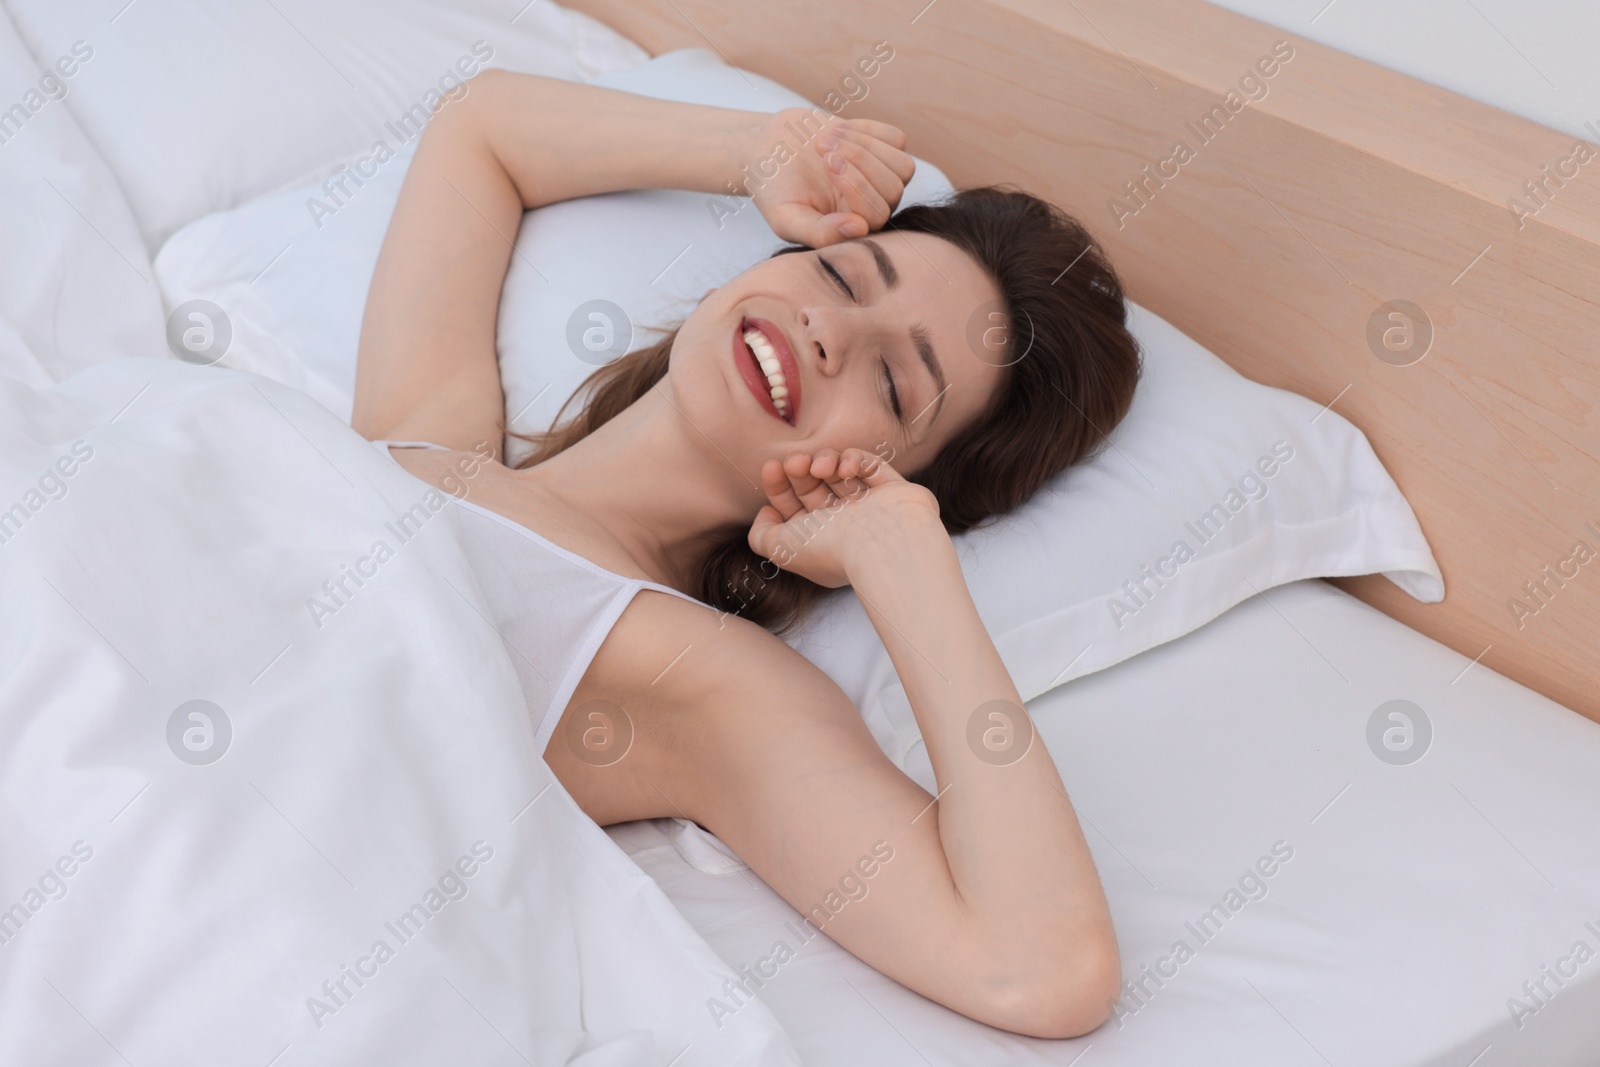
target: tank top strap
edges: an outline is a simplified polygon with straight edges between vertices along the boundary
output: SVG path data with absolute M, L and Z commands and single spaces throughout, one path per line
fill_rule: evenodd
M 444 446 L 431 442 L 416 440 L 404 440 L 376 439 L 369 442 L 381 450 L 386 450 L 390 447 L 416 447 L 440 450 L 449 450 Z
M 638 589 L 649 589 L 668 594 L 709 610 L 715 610 L 711 605 L 679 590 L 663 584 L 644 579 L 633 578 L 628 580 Z

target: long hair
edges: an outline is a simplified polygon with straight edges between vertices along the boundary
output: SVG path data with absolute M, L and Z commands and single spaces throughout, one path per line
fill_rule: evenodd
M 1100 246 L 1080 224 L 1050 203 L 1009 187 L 983 187 L 958 192 L 940 203 L 906 207 L 892 216 L 885 230 L 924 233 L 943 238 L 971 256 L 997 284 L 1010 337 L 1008 352 L 1023 351 L 1006 367 L 991 403 L 970 425 L 950 440 L 924 469 L 905 475 L 934 493 L 945 529 L 954 536 L 1019 507 L 1055 474 L 1098 451 L 1130 406 L 1141 369 L 1141 352 L 1127 329 L 1122 285 Z M 700 569 L 700 598 L 720 610 L 739 614 L 781 635 L 791 628 L 824 588 L 778 567 L 748 548 L 746 528 L 738 528 L 709 551 Z M 655 343 L 626 354 L 592 373 L 563 405 L 550 431 L 533 435 L 512 434 L 536 446 L 516 467 L 529 468 L 566 450 L 645 395 L 666 375 L 676 329 Z M 803 246 L 786 246 L 773 255 L 811 251 Z

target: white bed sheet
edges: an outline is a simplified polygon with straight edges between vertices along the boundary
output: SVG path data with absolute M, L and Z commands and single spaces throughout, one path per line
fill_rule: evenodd
M 1311 579 L 1257 595 L 1193 634 L 1053 691 L 1031 704 L 1077 808 L 1110 899 L 1127 979 L 1137 980 L 1184 940 L 1194 955 L 1161 965 L 1171 976 L 1140 1002 L 1125 995 L 1114 1018 L 1089 1036 L 1063 1043 L 1020 1038 L 964 1019 L 872 971 L 821 935 L 801 947 L 790 922 L 797 914 L 749 872 L 708 873 L 720 856 L 692 826 L 665 819 L 613 827 L 610 831 L 731 967 L 755 963 L 782 939 L 798 952 L 760 992 L 809 1064 L 1072 1063 L 1092 1047 L 1084 1065 L 1138 1064 L 1411 1067 L 1595 1064 L 1600 1058 L 1600 955 L 1576 960 L 1575 945 L 1600 952 L 1600 726 L 1458 654 L 1320 581 Z M 1386 764 L 1367 746 L 1367 719 L 1392 698 L 1414 701 L 1430 719 L 1434 735 L 1424 757 L 1409 765 Z M 1279 841 L 1294 854 L 1202 942 L 1189 927 Z M 1541 1006 L 1522 985 L 1544 981 Z M 1559 985 L 1542 968 L 1576 971 Z M 1513 1021 L 1510 997 L 1530 1008 Z

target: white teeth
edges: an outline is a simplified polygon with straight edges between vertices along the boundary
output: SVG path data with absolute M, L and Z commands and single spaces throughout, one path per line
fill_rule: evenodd
M 786 413 L 788 391 L 781 364 L 777 358 L 775 350 L 764 335 L 758 330 L 751 329 L 744 332 L 742 337 L 751 350 L 767 381 L 774 405 L 780 414 Z

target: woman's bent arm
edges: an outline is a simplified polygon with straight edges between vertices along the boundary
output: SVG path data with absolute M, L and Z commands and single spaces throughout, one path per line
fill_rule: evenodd
M 1059 776 L 972 601 L 950 536 L 936 520 L 907 520 L 900 526 L 855 541 L 846 564 L 851 583 L 889 652 L 917 720 L 934 772 L 939 794 L 927 817 L 935 820 L 961 911 L 1002 958 L 1012 960 L 1017 1002 L 1037 1008 L 1041 989 L 1048 999 L 1077 998 L 1079 1018 L 1101 1019 L 1119 994 L 1120 970 L 1110 915 L 1093 861 Z
M 691 818 L 718 836 L 803 917 L 771 932 L 792 950 L 809 939 L 805 926 L 813 925 L 857 957 L 915 992 L 989 1025 L 1040 1038 L 1080 1036 L 1104 1022 L 1119 991 L 1117 948 L 1097 879 L 1042 745 L 1036 743 L 1015 783 L 982 780 L 959 758 L 944 760 L 937 802 L 886 758 L 854 705 L 831 679 L 772 634 L 738 618 L 647 595 L 635 607 L 627 655 L 639 664 L 632 684 L 594 693 L 627 709 L 636 726 L 628 756 L 606 767 L 591 767 L 554 740 L 545 755 L 574 796 L 601 824 L 667 815 Z M 953 687 L 961 682 L 947 665 L 973 661 L 973 646 L 957 647 L 963 626 L 946 608 L 945 592 L 966 594 L 931 572 L 924 576 L 939 612 L 924 616 L 932 626 L 949 625 L 950 640 L 922 644 Z M 913 606 L 882 587 L 865 595 L 895 617 Z M 772 976 L 770 958 L 757 967 L 746 994 Z M 1020 768 L 982 766 L 996 777 Z M 921 711 L 946 713 L 957 704 L 940 704 Z
M 907 480 L 878 455 L 852 448 L 791 455 L 763 464 L 762 479 L 769 501 L 754 521 L 748 539 L 751 547 L 784 569 L 830 586 L 851 585 L 866 609 L 907 693 L 935 773 L 936 797 L 913 817 L 923 828 L 917 845 L 939 853 L 916 907 L 941 911 L 965 947 L 951 957 L 967 984 L 951 991 L 964 1002 L 974 999 L 987 1019 L 1034 1034 L 1073 1035 L 1099 1024 L 1114 1003 L 1120 981 L 1118 951 L 1103 890 L 1060 778 L 972 601 L 933 491 Z M 896 936 L 903 951 L 916 948 L 901 930 Z
M 445 106 L 429 124 L 411 163 L 374 272 L 362 326 L 352 426 L 367 437 L 421 438 L 462 450 L 487 440 L 500 452 L 505 418 L 494 342 L 498 303 L 523 211 L 562 200 L 634 188 L 678 188 L 718 194 L 755 156 L 766 115 L 663 101 L 581 84 L 491 69 L 469 80 L 467 97 Z

